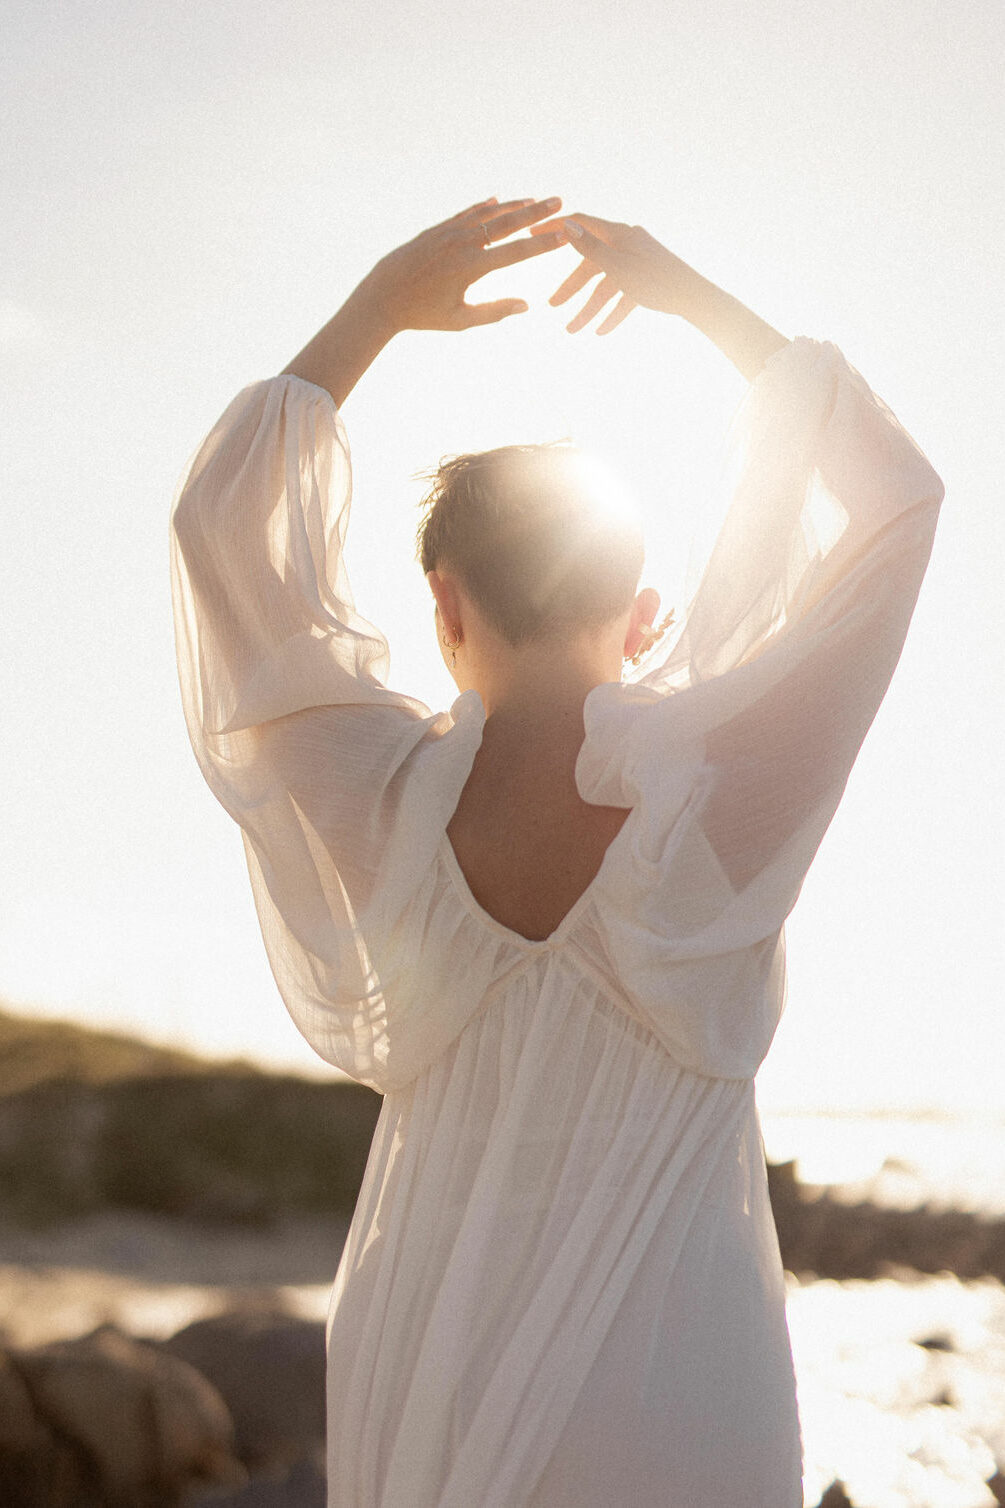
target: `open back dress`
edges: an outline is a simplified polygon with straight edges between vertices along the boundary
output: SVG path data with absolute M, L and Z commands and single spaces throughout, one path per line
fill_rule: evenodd
M 797 1508 L 802 1503 L 799 1429 L 781 1269 L 754 1097 L 754 1078 L 784 1006 L 784 925 L 896 665 L 930 551 L 943 486 L 920 451 L 834 346 L 800 338 L 771 357 L 737 416 L 735 486 L 720 535 L 677 642 L 639 681 L 598 685 L 586 699 L 576 782 L 585 802 L 630 809 L 595 878 L 550 937 L 534 942 L 498 923 L 472 897 L 445 833 L 480 744 L 485 712 L 474 691 L 440 714 L 386 686 L 386 641 L 355 613 L 342 558 L 351 490 L 347 437 L 329 393 L 290 375 L 253 384 L 235 398 L 196 454 L 176 498 L 172 534 L 176 627 L 185 714 L 196 754 L 210 788 L 241 827 L 264 941 L 280 992 L 296 1025 L 322 1058 L 385 1096 L 362 1190 L 336 1278 L 328 1323 L 328 1508 Z

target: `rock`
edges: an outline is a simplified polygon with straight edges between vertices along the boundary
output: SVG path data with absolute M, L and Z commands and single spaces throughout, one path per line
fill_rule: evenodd
M 81 1494 L 65 1500 L 75 1508 L 87 1505 L 164 1508 L 176 1503 L 192 1482 L 237 1485 L 248 1479 L 233 1450 L 233 1425 L 224 1402 L 211 1383 L 190 1365 L 108 1325 L 85 1336 L 14 1353 L 9 1358 L 29 1397 L 38 1423 L 74 1455 Z M 47 1453 L 39 1438 L 33 1460 Z M 52 1497 L 35 1499 L 50 1504 Z
M 69 1444 L 57 1438 L 37 1414 L 29 1388 L 13 1356 L 0 1351 L 0 1501 L 8 1508 L 36 1508 L 40 1503 L 52 1508 L 78 1508 L 87 1501 L 89 1469 L 86 1459 Z
M 921 1347 L 932 1352 L 954 1352 L 956 1349 L 951 1336 L 940 1333 L 928 1336 L 916 1342 Z
M 854 1508 L 844 1489 L 843 1483 L 837 1480 L 827 1489 L 817 1508 Z
M 236 1452 L 252 1473 L 284 1470 L 305 1458 L 323 1464 L 325 1437 L 325 1325 L 271 1311 L 232 1311 L 192 1323 L 159 1346 L 161 1350 L 192 1365 L 209 1380 L 225 1401 L 234 1423 Z
M 326 1486 L 324 1472 L 312 1461 L 302 1461 L 280 1480 L 257 1479 L 236 1492 L 211 1491 L 186 1499 L 185 1508 L 326 1508 Z
M 12 1357 L 5 1353 L 0 1353 L 0 1454 L 6 1456 L 33 1453 L 48 1442 L 50 1435 L 37 1416 L 28 1387 Z
M 885 1208 L 867 1200 L 850 1204 L 837 1190 L 801 1184 L 795 1176 L 795 1164 L 768 1165 L 769 1189 L 784 1266 L 794 1272 L 839 1279 L 881 1277 L 898 1270 L 928 1273 L 952 1272 L 964 1280 L 991 1275 L 1005 1281 L 1005 1218 L 988 1219 L 967 1210 L 932 1208 L 924 1205 L 914 1209 Z

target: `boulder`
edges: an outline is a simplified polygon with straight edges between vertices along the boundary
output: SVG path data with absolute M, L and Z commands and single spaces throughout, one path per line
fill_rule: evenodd
M 83 1454 L 55 1435 L 37 1413 L 30 1390 L 14 1356 L 0 1350 L 0 1501 L 8 1508 L 35 1508 L 42 1503 L 51 1508 L 80 1508 L 89 1501 L 89 1487 L 94 1487 L 93 1474 Z
M 24 1411 L 18 1406 L 11 1429 L 22 1429 L 22 1460 L 49 1458 L 53 1439 L 73 1457 L 80 1485 L 78 1495 L 66 1501 L 110 1508 L 165 1508 L 178 1502 L 192 1483 L 239 1485 L 248 1479 L 234 1451 L 233 1425 L 225 1403 L 209 1381 L 186 1362 L 107 1325 L 76 1339 L 9 1353 L 8 1359 L 27 1392 L 40 1433 L 31 1446 Z
M 844 1489 L 843 1483 L 836 1479 L 826 1491 L 817 1508 L 854 1508 Z
M 28 1386 L 11 1355 L 0 1351 L 0 1454 L 6 1457 L 33 1453 L 48 1441 L 50 1436 L 37 1415 Z
M 284 1471 L 305 1458 L 323 1465 L 325 1438 L 325 1325 L 271 1310 L 234 1310 L 194 1322 L 160 1345 L 161 1351 L 193 1366 L 210 1381 L 226 1403 L 234 1425 L 236 1452 L 251 1473 Z
M 326 1508 L 326 1485 L 324 1473 L 318 1465 L 311 1461 L 302 1461 L 282 1477 L 273 1479 L 261 1478 L 234 1492 L 214 1490 L 200 1493 L 186 1500 L 185 1508 Z

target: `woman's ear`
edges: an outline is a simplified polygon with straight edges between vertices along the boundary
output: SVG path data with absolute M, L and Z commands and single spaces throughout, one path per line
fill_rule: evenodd
M 660 596 L 653 588 L 644 588 L 638 595 L 633 603 L 624 645 L 624 657 L 628 659 L 635 655 L 642 646 L 645 638 L 645 631 L 651 629 L 658 615 L 660 606 Z
M 434 597 L 440 617 L 443 636 L 452 639 L 463 638 L 463 627 L 459 595 L 453 579 L 448 575 L 433 570 L 427 573 L 427 580 Z

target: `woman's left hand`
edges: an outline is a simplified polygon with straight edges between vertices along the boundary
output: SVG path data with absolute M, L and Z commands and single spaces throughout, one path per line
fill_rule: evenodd
M 566 245 L 567 236 L 561 227 L 542 235 L 509 240 L 512 235 L 554 215 L 562 203 L 557 197 L 541 201 L 517 200 L 498 203 L 494 198 L 480 202 L 425 231 L 381 259 L 356 292 L 373 296 L 389 326 L 388 335 L 407 329 L 455 331 L 496 322 L 527 309 L 525 301 L 511 298 L 476 304 L 468 304 L 465 296 L 470 285 L 490 272 Z

